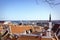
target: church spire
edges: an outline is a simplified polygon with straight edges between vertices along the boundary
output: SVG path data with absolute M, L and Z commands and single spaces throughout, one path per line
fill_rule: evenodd
M 51 22 L 51 13 L 49 16 L 49 22 Z

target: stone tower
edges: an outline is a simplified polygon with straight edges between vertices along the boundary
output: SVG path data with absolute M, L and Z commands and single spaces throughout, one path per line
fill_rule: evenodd
M 49 18 L 49 28 L 51 32 L 52 26 L 51 15 L 50 13 Z
M 51 32 L 52 26 L 51 15 L 50 13 L 49 18 L 49 27 L 48 32 L 48 36 L 51 37 Z

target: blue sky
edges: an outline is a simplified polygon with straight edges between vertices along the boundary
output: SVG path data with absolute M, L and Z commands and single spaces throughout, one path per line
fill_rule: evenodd
M 49 15 L 51 12 L 52 20 L 60 20 L 60 5 L 58 5 L 52 8 L 49 6 L 49 4 L 41 0 L 37 2 L 39 3 L 36 2 L 36 0 L 0 0 L 0 20 L 48 20 L 49 19 Z M 57 2 L 59 2 L 58 0 Z

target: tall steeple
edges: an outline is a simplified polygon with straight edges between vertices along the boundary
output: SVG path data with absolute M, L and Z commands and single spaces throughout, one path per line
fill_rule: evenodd
M 49 27 L 48 32 L 49 30 L 48 35 L 50 38 L 51 36 L 51 32 L 52 26 L 51 17 L 51 13 L 49 16 Z
M 49 22 L 51 22 L 51 13 L 49 16 Z
M 51 17 L 51 13 L 49 16 L 49 27 L 51 30 L 52 26 Z

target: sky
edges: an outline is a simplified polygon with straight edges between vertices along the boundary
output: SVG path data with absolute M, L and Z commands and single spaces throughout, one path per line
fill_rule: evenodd
M 52 9 L 49 4 L 43 0 L 0 0 L 0 20 L 48 20 L 49 18 L 49 14 L 51 14 L 52 20 L 60 20 L 60 5 L 54 6 Z M 56 3 L 60 1 L 59 0 L 57 1 L 56 2 Z

